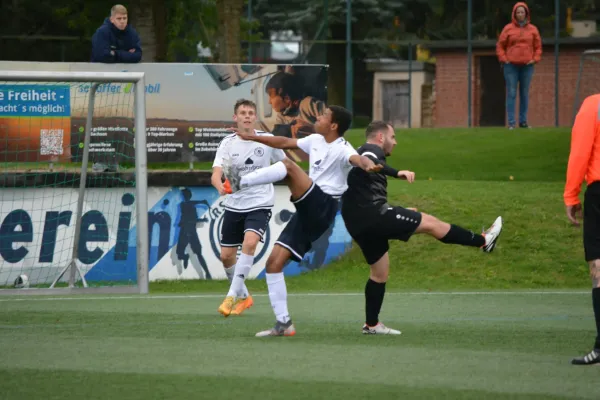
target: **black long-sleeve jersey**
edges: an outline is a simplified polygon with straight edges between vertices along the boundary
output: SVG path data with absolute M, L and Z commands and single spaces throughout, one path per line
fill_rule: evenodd
M 342 195 L 342 212 L 345 217 L 348 216 L 353 219 L 359 219 L 367 223 L 370 216 L 381 213 L 387 208 L 387 180 L 386 176 L 392 176 L 397 177 L 398 171 L 390 167 L 385 164 L 386 158 L 383 149 L 375 144 L 366 143 L 356 150 L 361 155 L 369 157 L 376 163 L 385 165 L 379 173 L 370 173 L 358 168 L 353 168 L 348 175 L 348 190 Z

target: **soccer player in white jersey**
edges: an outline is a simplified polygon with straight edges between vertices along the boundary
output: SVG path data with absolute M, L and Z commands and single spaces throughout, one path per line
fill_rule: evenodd
M 339 206 L 339 199 L 347 188 L 347 176 L 353 165 L 369 172 L 376 172 L 383 168 L 367 157 L 359 155 L 353 147 L 342 137 L 351 124 L 352 116 L 348 110 L 338 106 L 329 106 L 325 113 L 317 118 L 315 129 L 317 133 L 301 139 L 295 139 L 283 137 L 258 135 L 252 132 L 238 132 L 240 137 L 280 149 L 300 149 L 309 154 L 309 176 L 293 160 L 287 159 L 243 176 L 240 180 L 231 181 L 232 191 L 279 181 L 287 177 L 286 181 L 291 193 L 291 199 L 297 210 L 277 240 L 266 264 L 266 277 L 270 301 L 276 317 L 276 325 L 271 329 L 259 332 L 255 336 L 293 336 L 296 331 L 289 314 L 287 304 L 287 291 L 282 270 L 290 258 L 300 262 L 313 243 L 334 223 Z
M 286 159 L 285 152 L 262 144 L 242 139 L 239 135 L 234 133 L 224 138 L 219 145 L 214 161 L 211 182 L 221 195 L 226 195 L 223 205 L 225 209 L 221 231 L 221 259 L 230 283 L 230 289 L 217 311 L 225 316 L 238 315 L 253 305 L 253 300 L 248 291 L 244 281 L 249 274 L 254 261 L 254 256 L 258 242 L 262 241 L 271 216 L 271 209 L 274 205 L 274 188 L 272 182 L 245 188 L 229 195 L 223 181 L 223 174 L 231 181 L 252 172 L 271 165 L 271 162 L 277 162 Z M 255 103 L 249 100 L 242 99 L 237 101 L 234 107 L 234 120 L 240 133 L 268 137 L 272 134 L 260 131 L 255 131 L 254 127 L 257 117 Z M 241 245 L 241 254 L 237 259 L 237 250 Z

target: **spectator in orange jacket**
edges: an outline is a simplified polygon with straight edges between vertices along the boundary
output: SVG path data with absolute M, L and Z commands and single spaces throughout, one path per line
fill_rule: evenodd
M 568 218 L 573 225 L 578 226 L 580 222 L 582 207 L 579 197 L 584 179 L 587 184 L 584 196 L 583 213 L 583 243 L 585 258 L 588 263 L 592 282 L 592 302 L 597 334 L 593 348 L 591 352 L 581 357 L 573 359 L 572 363 L 576 365 L 588 365 L 600 363 L 600 94 L 587 97 L 584 101 L 578 113 L 572 130 L 570 152 L 567 169 L 566 182 L 564 192 L 564 201 Z
M 519 86 L 520 105 L 519 110 L 519 125 L 522 129 L 528 127 L 527 119 L 529 87 L 534 73 L 534 64 L 540 62 L 542 53 L 541 39 L 538 29 L 530 21 L 530 11 L 525 2 L 518 2 L 513 6 L 512 22 L 506 25 L 502 31 L 496 46 L 496 50 L 499 61 L 503 64 L 504 75 L 506 84 L 506 106 L 509 128 L 514 129 L 516 125 L 515 114 L 515 106 L 517 86 Z

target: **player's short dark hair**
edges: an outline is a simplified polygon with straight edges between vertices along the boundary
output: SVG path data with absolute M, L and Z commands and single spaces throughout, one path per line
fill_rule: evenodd
M 333 105 L 328 107 L 331 112 L 331 123 L 337 123 L 338 127 L 337 132 L 341 138 L 350 127 L 352 122 L 352 113 L 344 107 Z
M 235 104 L 234 107 L 234 114 L 237 114 L 237 110 L 242 106 L 245 106 L 253 108 L 256 112 L 257 108 L 256 104 L 253 101 L 245 99 L 238 99 Z
M 386 132 L 391 126 L 390 124 L 384 121 L 380 120 L 375 120 L 370 123 L 369 124 L 366 129 L 366 138 L 371 138 L 375 134 L 379 132 Z
M 292 74 L 281 71 L 274 74 L 269 80 L 265 89 L 267 92 L 271 89 L 275 90 L 276 94 L 283 97 L 289 96 L 290 100 L 301 100 L 303 97 L 303 82 L 301 78 L 293 74 Z

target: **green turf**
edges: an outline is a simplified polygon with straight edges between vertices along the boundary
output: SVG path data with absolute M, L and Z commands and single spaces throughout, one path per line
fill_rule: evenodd
M 561 197 L 569 145 L 568 129 L 504 130 L 399 130 L 397 147 L 388 163 L 417 172 L 417 183 L 390 181 L 390 202 L 412 207 L 476 231 L 488 226 L 498 214 L 505 218 L 505 228 L 495 251 L 489 255 L 475 249 L 441 244 L 428 237 L 416 236 L 407 243 L 392 242 L 390 252 L 392 268 L 382 315 L 383 322 L 404 332 L 401 337 L 365 337 L 360 334 L 365 299 L 361 293 L 369 270 L 357 248 L 322 270 L 286 279 L 290 294 L 289 307 L 299 333 L 293 338 L 253 338 L 254 332 L 270 327 L 274 319 L 263 280 L 246 282 L 255 297 L 255 306 L 241 317 L 222 318 L 216 311 L 228 284 L 223 281 L 152 282 L 151 293 L 166 297 L 76 296 L 49 301 L 44 298 L 0 298 L 0 382 L 0 399 L 165 399 L 169 398 L 254 399 L 366 398 L 383 399 L 596 399 L 597 367 L 571 367 L 569 360 L 590 350 L 594 335 L 588 274 L 581 245 L 581 229 L 568 226 Z M 356 146 L 363 144 L 362 132 L 353 130 L 346 136 Z
M 593 332 L 588 293 L 565 292 L 561 293 L 433 294 L 388 294 L 382 315 L 386 323 L 403 331 L 400 337 L 367 337 L 360 334 L 363 299 L 361 295 L 291 295 L 289 305 L 299 333 L 293 338 L 254 338 L 254 333 L 271 325 L 273 319 L 267 296 L 257 296 L 255 306 L 240 317 L 222 318 L 215 312 L 221 297 L 112 299 L 99 297 L 49 301 L 30 299 L 0 301 L 0 379 L 3 383 L 0 395 L 2 399 L 72 399 L 126 398 L 131 399 L 197 398 L 228 399 L 328 398 L 333 399 L 363 398 L 518 399 L 598 398 L 593 384 L 599 370 L 594 367 L 573 367 L 569 363 L 571 357 L 589 350 Z
M 398 144 L 388 162 L 400 169 L 409 169 L 415 171 L 418 179 L 433 179 L 505 181 L 512 175 L 516 181 L 563 181 L 566 168 L 570 139 L 569 130 L 564 128 L 517 130 L 510 131 L 502 128 L 470 129 L 428 129 L 398 130 L 396 134 Z M 364 142 L 363 131 L 351 131 L 347 136 L 355 148 Z
M 543 128 L 509 131 L 503 128 L 474 128 L 470 129 L 456 128 L 441 129 L 423 129 L 397 130 L 398 145 L 393 156 L 389 160 L 391 164 L 401 166 L 418 172 L 420 179 L 431 177 L 435 179 L 498 180 L 506 180 L 512 174 L 516 180 L 559 180 L 563 178 L 569 146 L 569 130 L 564 128 Z M 0 165 L 6 171 L 28 170 L 49 170 L 49 162 L 17 163 L 4 163 Z M 148 163 L 149 170 L 189 170 L 190 163 Z M 345 136 L 356 148 L 364 142 L 364 129 L 352 129 Z M 54 163 L 54 168 L 76 170 L 80 168 L 79 163 Z M 210 170 L 213 161 L 193 162 L 194 170 Z M 124 163 L 121 167 L 126 171 L 135 168 L 133 163 Z M 301 164 L 306 168 L 306 163 Z

